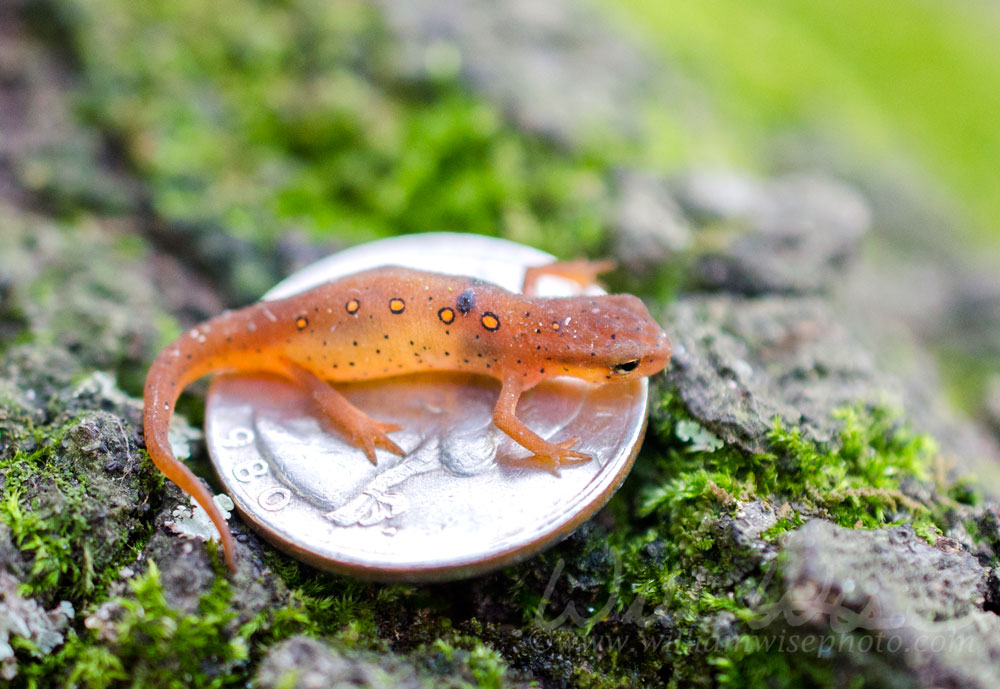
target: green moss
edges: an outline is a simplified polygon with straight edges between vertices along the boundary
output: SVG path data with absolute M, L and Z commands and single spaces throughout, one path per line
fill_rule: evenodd
M 772 593 L 765 586 L 774 563 L 765 561 L 753 548 L 744 553 L 726 530 L 727 519 L 734 518 L 743 505 L 759 499 L 775 513 L 774 523 L 759 535 L 763 541 L 777 543 L 783 534 L 813 517 L 823 517 L 850 528 L 878 528 L 906 522 L 932 543 L 945 525 L 948 487 L 932 484 L 938 458 L 931 438 L 910 432 L 894 413 L 881 408 L 842 410 L 836 414 L 843 424 L 837 438 L 827 446 L 808 441 L 798 429 L 788 429 L 777 420 L 768 436 L 770 451 L 752 456 L 718 442 L 717 437 L 700 427 L 674 398 L 668 395 L 652 415 L 651 426 L 659 446 L 636 465 L 642 487 L 622 499 L 633 500 L 641 529 L 611 534 L 616 551 L 622 554 L 625 587 L 620 591 L 619 614 L 639 608 L 650 637 L 641 631 L 636 642 L 648 644 L 658 638 L 662 651 L 659 673 L 669 670 L 673 683 L 705 682 L 707 677 L 724 686 L 755 686 L 764 681 L 773 686 L 829 686 L 836 671 L 825 658 L 772 647 L 775 639 L 749 626 Z M 594 627 L 599 635 L 609 624 L 605 622 Z M 915 484 L 928 490 L 911 490 Z
M 451 676 L 452 680 L 443 685 L 459 689 L 478 687 L 485 689 L 499 689 L 507 685 L 505 678 L 507 671 L 507 665 L 497 652 L 475 637 L 451 634 L 446 638 L 439 638 L 427 646 L 419 647 L 414 655 L 423 659 L 424 666 L 438 676 Z
M 734 645 L 731 656 L 714 655 L 708 660 L 719 686 L 736 688 L 765 686 L 774 687 L 821 687 L 842 686 L 837 680 L 837 674 L 830 663 L 820 661 L 806 653 L 800 653 L 779 648 L 758 636 L 745 635 L 740 637 Z M 865 685 L 864 679 L 856 678 L 845 686 L 860 687 Z
M 0 519 L 10 528 L 13 543 L 30 561 L 28 576 L 21 588 L 22 595 L 81 601 L 107 587 L 117 576 L 117 568 L 134 557 L 137 544 L 148 538 L 149 528 L 134 522 L 118 494 L 124 488 L 111 481 L 82 482 L 79 464 L 61 455 L 57 448 L 62 448 L 64 433 L 55 432 L 42 447 L 30 454 L 15 452 L 11 458 L 0 461 L 0 473 L 4 488 L 0 505 Z M 142 480 L 134 476 L 125 479 L 134 490 Z M 71 432 L 80 425 L 72 422 L 64 432 Z
M 67 670 L 66 685 L 96 689 L 123 686 L 181 689 L 187 687 L 218 688 L 243 685 L 241 669 L 248 659 L 248 641 L 246 636 L 231 633 L 228 627 L 234 615 L 229 606 L 230 591 L 225 579 L 218 578 L 212 590 L 202 597 L 197 614 L 181 614 L 167 604 L 156 564 L 151 562 L 146 573 L 129 583 L 133 596 L 115 598 L 100 609 L 106 616 L 97 616 L 85 635 L 71 640 L 59 654 Z
M 871 528 L 908 521 L 926 535 L 934 531 L 936 503 L 923 503 L 902 490 L 906 481 L 928 484 L 938 458 L 935 442 L 928 436 L 911 433 L 898 419 L 898 415 L 884 408 L 839 410 L 835 416 L 843 423 L 837 438 L 826 447 L 805 439 L 799 429 L 787 429 L 778 418 L 767 437 L 770 452 L 749 455 L 704 439 L 715 437 L 705 431 L 691 431 L 697 425 L 669 396 L 654 416 L 657 433 L 669 443 L 658 468 L 666 480 L 652 485 L 644 496 L 641 514 L 670 517 L 671 536 L 679 540 L 687 556 L 713 547 L 712 535 L 705 532 L 705 517 L 733 511 L 737 503 L 763 499 L 779 510 L 779 524 L 767 533 L 772 540 L 807 516 L 821 516 L 847 527 Z
M 352 242 L 402 233 L 434 230 L 465 231 L 502 236 L 562 252 L 597 251 L 602 238 L 600 204 L 605 194 L 600 162 L 589 154 L 560 151 L 505 124 L 497 108 L 473 97 L 450 76 L 400 84 L 388 64 L 393 56 L 376 10 L 366 3 L 330 3 L 320 0 L 262 1 L 224 0 L 207 5 L 193 0 L 144 2 L 63 0 L 55 3 L 72 29 L 87 78 L 86 111 L 94 123 L 119 135 L 128 156 L 149 184 L 156 212 L 172 222 L 218 223 L 250 241 L 269 243 L 290 227 L 303 228 L 313 237 Z
M 307 567 L 293 560 L 273 552 L 268 558 L 269 565 L 288 587 L 290 592 L 288 605 L 276 612 L 264 611 L 249 624 L 267 628 L 272 642 L 297 634 L 334 639 L 345 648 L 372 650 L 388 650 L 379 628 L 380 617 L 391 617 L 404 602 L 413 603 L 414 587 L 398 585 L 379 585 L 326 574 Z

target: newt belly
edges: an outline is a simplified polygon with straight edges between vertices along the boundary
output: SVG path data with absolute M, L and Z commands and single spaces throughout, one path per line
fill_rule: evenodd
M 502 388 L 492 417 L 495 425 L 541 460 L 557 464 L 590 459 L 572 448 L 577 438 L 554 444 L 539 437 L 515 417 L 519 395 L 549 377 L 570 376 L 601 384 L 654 374 L 667 364 L 671 351 L 669 340 L 638 298 L 628 295 L 541 298 L 512 293 L 494 285 L 466 277 L 451 276 L 387 266 L 344 277 L 282 300 L 262 302 L 212 318 L 177 338 L 157 358 L 147 376 L 144 397 L 144 433 L 149 454 L 156 466 L 204 508 L 220 533 L 227 565 L 236 568 L 232 535 L 204 484 L 171 453 L 167 432 L 178 396 L 187 385 L 207 374 L 223 372 L 259 372 L 277 374 L 292 381 L 310 395 L 319 410 L 375 463 L 375 447 L 404 454 L 388 435 L 401 427 L 372 419 L 352 405 L 328 383 L 359 381 L 426 371 L 454 371 L 485 375 L 501 380 Z M 571 262 L 529 271 L 525 283 L 529 288 L 541 273 L 556 273 L 586 282 L 593 279 L 601 264 Z

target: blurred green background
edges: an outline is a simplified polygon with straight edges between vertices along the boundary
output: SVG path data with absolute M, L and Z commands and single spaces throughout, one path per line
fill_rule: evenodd
M 1000 9 L 991 3 L 965 0 L 947 3 L 916 0 L 801 2 L 794 0 L 667 2 L 657 0 L 626 0 L 601 4 L 643 40 L 693 78 L 709 93 L 715 116 L 680 142 L 673 136 L 654 148 L 656 157 L 666 164 L 705 164 L 706 158 L 767 169 L 774 152 L 774 137 L 796 130 L 827 138 L 848 148 L 841 154 L 875 166 L 903 165 L 929 184 L 938 184 L 968 219 L 969 238 L 999 240 L 1000 195 L 997 187 L 1000 156 Z
M 605 131 L 589 145 L 567 150 L 511 129 L 494 106 L 468 93 L 446 69 L 424 84 L 402 83 L 388 66 L 377 13 L 365 3 L 200 1 L 67 0 L 53 4 L 81 56 L 88 80 L 84 111 L 97 123 L 119 133 L 132 162 L 151 182 L 156 210 L 173 219 L 214 219 L 247 236 L 290 225 L 353 242 L 401 232 L 451 229 L 500 234 L 553 249 L 577 238 L 586 251 L 599 248 L 599 173 L 610 165 L 637 162 L 668 170 L 690 166 L 731 165 L 767 172 L 780 165 L 788 135 L 823 142 L 844 160 L 904 172 L 941 195 L 971 239 L 997 240 L 996 160 L 1000 159 L 1000 53 L 998 9 L 981 2 L 934 3 L 920 0 L 820 3 L 771 0 L 748 4 L 731 0 L 590 2 L 603 15 L 663 59 L 663 69 L 677 75 L 689 86 L 675 98 L 651 98 L 640 145 Z

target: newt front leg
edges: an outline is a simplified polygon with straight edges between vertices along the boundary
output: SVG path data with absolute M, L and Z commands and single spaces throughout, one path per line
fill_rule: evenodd
M 510 374 L 504 377 L 501 392 L 493 413 L 493 421 L 496 427 L 508 435 L 519 444 L 533 453 L 534 459 L 549 466 L 556 472 L 561 464 L 583 462 L 591 460 L 589 455 L 569 449 L 578 442 L 578 438 L 573 438 L 557 443 L 547 441 L 531 430 L 516 417 L 516 408 L 518 400 L 524 390 L 516 375 Z

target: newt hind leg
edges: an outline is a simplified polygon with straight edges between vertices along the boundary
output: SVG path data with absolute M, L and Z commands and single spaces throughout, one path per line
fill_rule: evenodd
M 334 426 L 346 434 L 353 444 L 363 450 L 371 463 L 377 465 L 375 448 L 380 447 L 401 456 L 406 453 L 386 435 L 395 431 L 402 430 L 403 426 L 383 422 L 373 419 L 354 406 L 340 393 L 312 372 L 296 364 L 287 362 L 287 371 L 290 378 L 308 392 L 321 411 L 326 415 Z

